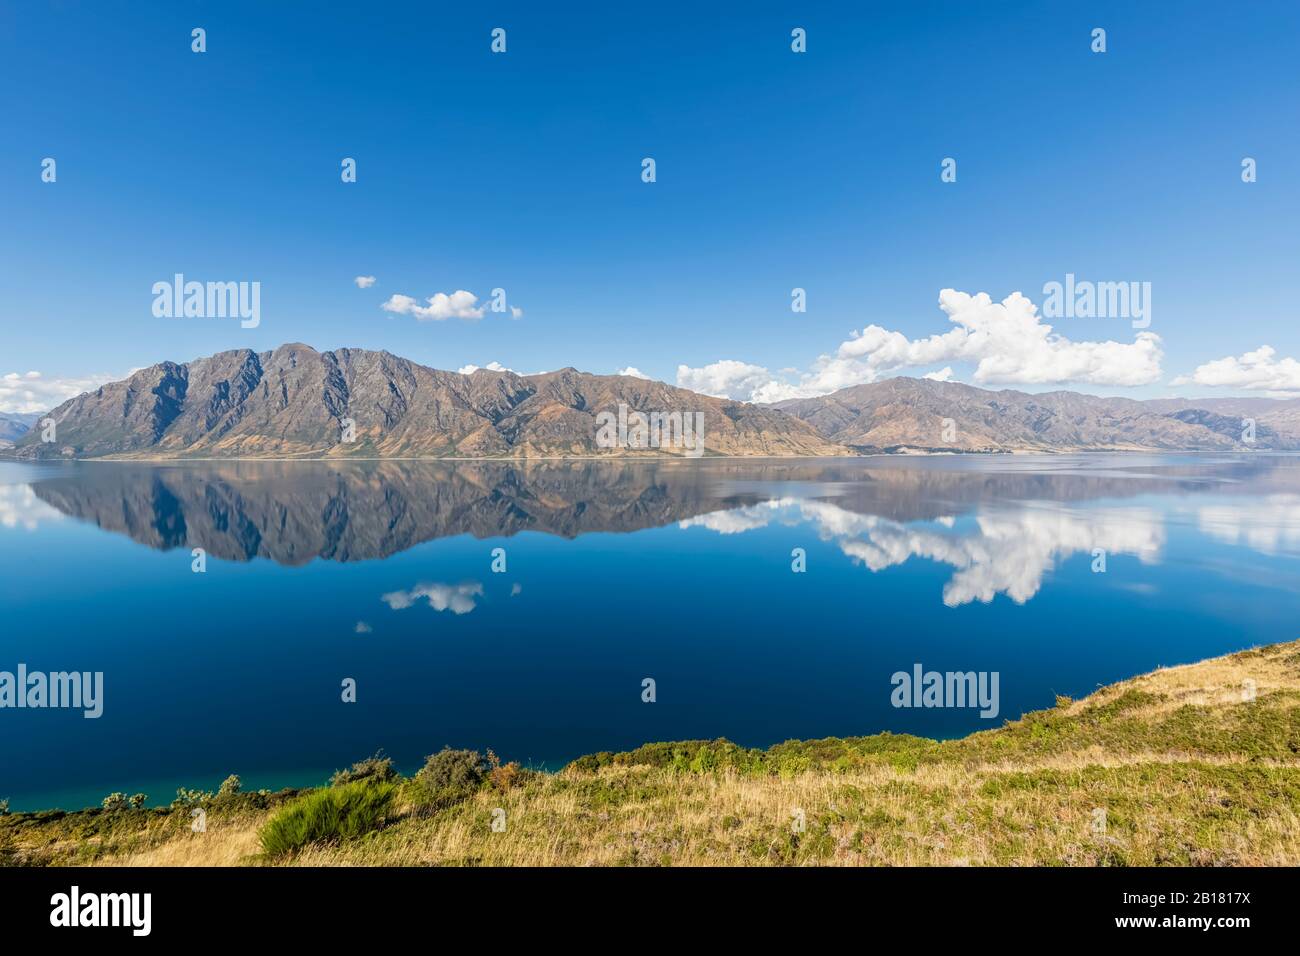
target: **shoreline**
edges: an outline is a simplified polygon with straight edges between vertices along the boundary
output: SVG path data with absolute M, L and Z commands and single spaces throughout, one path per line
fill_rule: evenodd
M 1049 712 L 1040 708 L 1004 718 L 996 725 L 953 736 L 924 737 L 904 731 L 881 730 L 859 735 L 801 739 L 787 738 L 762 745 L 741 745 L 724 738 L 713 738 L 748 751 L 766 752 L 788 744 L 810 745 L 821 741 L 840 740 L 875 740 L 893 738 L 909 738 L 935 744 L 962 742 L 1025 720 L 1035 714 Z M 254 789 L 272 793 L 307 792 L 328 786 L 330 775 L 342 768 L 335 767 L 327 770 L 262 771 L 247 776 Z M 214 790 L 223 778 L 232 771 L 192 775 L 184 783 L 143 780 L 132 783 L 119 782 L 102 787 L 74 786 L 55 790 L 50 793 L 108 793 L 119 788 L 124 792 L 139 792 L 139 788 L 162 789 L 162 793 L 171 794 L 180 789 L 203 788 L 210 782 Z M 605 756 L 619 757 L 652 747 L 677 746 L 705 741 L 701 739 L 686 741 L 647 741 L 630 751 L 603 751 L 585 752 L 566 760 L 529 761 L 523 764 L 526 770 L 553 776 L 562 772 L 565 768 Z M 1184 663 L 1158 667 L 1154 670 L 1128 676 L 1097 688 L 1093 695 L 1157 674 L 1198 667 L 1261 650 L 1261 645 L 1253 645 L 1221 655 Z M 95 804 L 69 808 L 46 803 L 34 809 L 9 811 L 13 816 L 57 813 L 67 815 L 102 812 Z M 144 809 L 161 811 L 170 805 L 170 797 L 158 798 L 150 792 Z M 11 794 L 0 792 L 0 800 L 11 798 Z M 419 768 L 413 764 L 410 769 L 412 774 Z M 1275 644 L 1262 647 L 1279 647 L 1287 645 Z
M 785 742 L 759 751 L 716 739 L 647 744 L 629 752 L 588 754 L 555 773 L 539 773 L 471 751 L 441 750 L 415 776 L 401 776 L 388 761 L 361 760 L 328 785 L 306 790 L 247 791 L 233 775 L 215 792 L 186 791 L 167 809 L 142 809 L 118 794 L 112 808 L 0 815 L 0 866 L 528 866 L 1294 866 L 1300 863 L 1300 762 L 1295 735 L 1300 708 L 1300 640 L 1150 671 L 987 730 L 945 741 L 898 734 Z
M 1267 455 L 1290 456 L 1300 455 L 1300 450 L 1280 449 L 1179 449 L 1116 448 L 1110 449 L 946 451 L 873 452 L 854 455 L 706 455 L 697 457 L 673 455 L 617 456 L 594 455 L 584 456 L 570 455 L 484 458 L 480 457 L 429 457 L 425 456 L 329 457 L 123 457 L 105 456 L 89 457 L 25 458 L 0 454 L 0 463 L 33 464 L 69 463 L 164 464 L 250 462 L 290 462 L 343 464 L 351 462 L 385 462 L 389 461 L 515 464 L 563 461 L 600 461 L 614 463 L 641 463 L 731 461 L 793 462 L 812 461 L 855 461 L 879 458 L 891 459 L 936 458 L 975 459 L 1027 457 L 1060 458 L 1077 455 L 1142 455 L 1165 456 L 1208 455 Z

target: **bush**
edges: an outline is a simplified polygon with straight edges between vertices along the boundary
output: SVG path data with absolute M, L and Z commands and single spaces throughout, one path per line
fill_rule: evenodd
M 395 780 L 397 775 L 390 758 L 383 756 L 382 750 L 368 758 L 357 762 L 347 769 L 336 771 L 330 779 L 330 786 L 339 786 L 363 780 L 385 783 Z
M 105 797 L 101 804 L 104 810 L 112 812 L 128 809 L 138 809 L 142 808 L 147 799 L 147 795 L 140 793 L 135 794 L 129 797 L 125 794 L 120 792 L 114 792 Z
M 265 853 L 274 857 L 294 852 L 312 843 L 334 843 L 370 832 L 379 828 L 387 817 L 396 788 L 393 783 L 360 782 L 318 790 L 290 803 L 274 814 L 260 831 L 260 841 Z
M 513 762 L 493 767 L 489 776 L 491 785 L 501 793 L 507 793 L 524 782 L 527 772 L 517 762 Z
M 181 787 L 177 791 L 177 796 L 171 805 L 172 809 L 187 808 L 204 805 L 214 800 L 214 794 L 211 792 Z
M 241 788 L 241 781 L 238 775 L 231 774 L 222 782 L 217 793 L 218 798 L 234 796 L 240 792 Z
M 525 785 L 534 775 L 534 771 L 524 768 L 517 762 L 513 761 L 503 764 L 492 750 L 488 750 L 487 755 L 490 768 L 488 775 L 488 780 L 492 787 L 503 794 L 510 792 L 513 788 Z
M 10 800 L 6 798 L 4 799 L 0 799 L 0 816 L 8 815 L 10 811 Z
M 423 809 L 436 810 L 452 806 L 470 798 L 480 789 L 489 771 L 489 764 L 478 751 L 445 749 L 427 757 L 424 767 L 415 775 L 413 786 L 415 803 Z

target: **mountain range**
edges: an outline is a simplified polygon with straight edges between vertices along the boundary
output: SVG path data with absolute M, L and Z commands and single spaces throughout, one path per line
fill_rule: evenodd
M 702 416 L 704 454 L 715 456 L 829 456 L 879 452 L 973 452 L 1115 450 L 1300 450 L 1300 400 L 1222 398 L 1201 400 L 1104 398 L 1066 391 L 1033 394 L 903 377 L 843 389 L 826 396 L 761 405 L 710 397 L 640 377 L 591 375 L 571 368 L 533 375 L 480 369 L 468 374 L 437 370 L 382 351 L 343 349 L 322 352 L 295 342 L 264 353 L 241 348 L 185 363 L 163 362 L 66 401 L 47 414 L 56 422 L 56 441 L 47 443 L 28 417 L 14 424 L 7 455 L 23 458 L 519 458 L 699 454 L 691 445 L 654 448 L 597 440 L 604 422 L 636 413 Z
M 1276 450 L 1300 448 L 1300 400 L 1249 398 L 1135 400 L 1124 398 L 1105 398 L 1067 391 L 1031 394 L 1012 390 L 992 391 L 957 383 L 900 377 L 846 388 L 824 396 L 780 402 L 772 406 L 813 425 L 826 438 L 862 451 L 945 450 L 971 452 L 1117 450 Z M 1249 420 L 1254 422 L 1253 441 L 1243 440 Z
M 14 442 L 29 430 L 38 419 L 40 415 L 34 414 L 0 412 L 0 448 L 11 447 Z

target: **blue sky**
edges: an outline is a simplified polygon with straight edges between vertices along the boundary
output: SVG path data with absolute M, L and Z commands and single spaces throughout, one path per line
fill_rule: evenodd
M 266 349 L 288 341 L 385 349 L 442 369 L 496 361 L 524 373 L 569 365 L 606 374 L 632 365 L 651 377 L 750 396 L 763 374 L 807 391 L 826 381 L 950 370 L 952 379 L 990 385 L 1063 386 L 1105 394 L 1264 394 L 1300 388 L 1300 330 L 1293 291 L 1298 256 L 1300 4 L 1000 3 L 590 5 L 378 3 L 338 9 L 289 3 L 31 3 L 0 6 L 0 261 L 3 265 L 1 374 L 40 372 L 32 387 L 42 398 L 98 375 L 240 347 Z M 939 347 L 939 361 L 902 366 L 850 357 L 819 378 L 817 357 L 843 358 L 854 331 L 875 325 L 913 343 L 955 327 L 937 305 L 942 288 L 1043 302 L 1042 286 L 1071 274 L 1094 281 L 1150 282 L 1158 375 L 1148 352 L 1126 382 L 1085 356 L 1081 378 L 1052 379 L 1081 365 L 1044 352 L 991 378 Z M 235 319 L 155 318 L 151 285 L 180 271 L 187 279 L 261 282 L 261 324 L 244 330 Z M 426 321 L 380 308 L 391 297 L 469 291 L 483 300 L 498 286 L 524 315 Z M 1056 334 L 1132 348 L 1137 332 L 1126 317 L 1050 319 Z M 1176 377 L 1267 345 L 1276 354 L 1218 367 L 1175 388 Z M 0 410 L 18 408 L 24 383 L 0 385 Z M 725 359 L 763 372 L 695 372 Z M 340 182 L 341 158 L 357 159 L 357 183 Z M 191 52 L 191 28 L 207 29 L 207 53 Z M 791 52 L 791 28 L 806 28 L 808 52 Z M 1242 157 L 1258 161 L 1258 182 L 1241 182 Z M 492 28 L 507 30 L 507 53 L 490 52 Z M 807 289 L 807 312 L 790 311 L 792 288 Z M 957 159 L 957 182 L 939 181 L 944 157 Z M 57 182 L 41 182 L 42 158 L 56 158 Z M 657 182 L 641 182 L 642 158 L 655 158 Z M 1092 28 L 1106 29 L 1106 53 L 1090 50 Z

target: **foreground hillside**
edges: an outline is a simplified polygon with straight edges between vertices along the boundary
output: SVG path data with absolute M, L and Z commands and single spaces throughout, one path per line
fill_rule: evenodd
M 487 762 L 467 752 L 442 751 L 414 778 L 400 778 L 384 760 L 368 760 L 337 776 L 336 785 L 311 791 L 245 794 L 231 780 L 219 795 L 182 792 L 173 808 L 61 811 L 0 816 L 0 860 L 10 864 L 309 865 L 1300 865 L 1300 641 L 1150 673 L 966 738 L 943 742 L 893 735 L 785 743 L 761 752 L 722 741 L 647 745 L 633 752 L 584 757 L 555 775 Z M 192 809 L 206 810 L 206 833 L 191 832 Z

